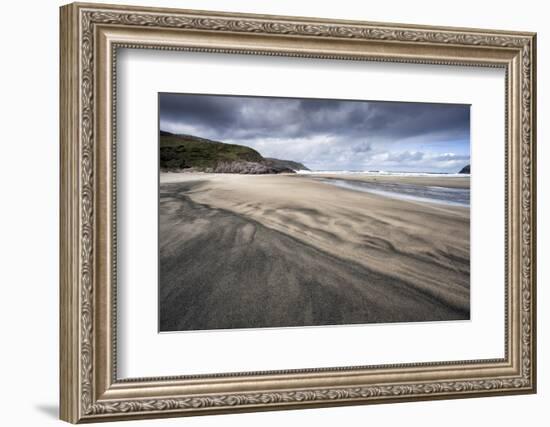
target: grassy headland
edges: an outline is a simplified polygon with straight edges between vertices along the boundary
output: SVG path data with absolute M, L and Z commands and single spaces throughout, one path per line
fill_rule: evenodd
M 242 145 L 230 144 L 189 135 L 178 135 L 160 130 L 160 168 L 164 171 L 178 171 L 185 170 L 216 173 L 272 174 L 277 173 L 292 173 L 299 169 L 307 170 L 306 166 L 296 162 L 263 157 L 258 151 Z

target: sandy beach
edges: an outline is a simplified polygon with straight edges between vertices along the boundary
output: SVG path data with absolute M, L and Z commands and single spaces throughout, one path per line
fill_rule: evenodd
M 255 175 L 188 173 L 161 173 L 160 196 L 160 331 L 419 321 L 457 320 L 469 318 L 469 207 L 414 197 L 405 200 L 393 196 L 397 185 L 408 185 L 414 192 L 418 188 L 469 190 L 469 177 L 303 174 Z M 370 185 L 384 184 L 389 192 L 372 192 Z M 366 191 L 359 191 L 352 185 L 357 181 L 366 183 Z M 350 184 L 349 188 L 333 185 L 330 179 Z

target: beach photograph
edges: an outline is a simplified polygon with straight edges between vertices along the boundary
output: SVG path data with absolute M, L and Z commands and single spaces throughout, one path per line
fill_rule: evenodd
M 160 332 L 366 324 L 404 322 L 462 321 L 470 319 L 470 105 L 455 104 L 168 93 L 159 93 L 159 277 L 158 304 Z

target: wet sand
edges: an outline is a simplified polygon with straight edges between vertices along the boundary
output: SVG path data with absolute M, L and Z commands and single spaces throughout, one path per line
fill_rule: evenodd
M 160 200 L 160 331 L 295 326 L 469 319 L 469 208 L 400 200 L 327 185 L 308 175 L 265 175 L 261 176 L 171 173 L 161 175 Z M 468 179 L 429 177 L 431 185 L 447 186 L 447 179 L 454 179 L 454 184 Z M 410 177 L 400 177 L 405 182 L 410 182 Z
M 395 175 L 386 175 L 364 174 L 355 173 L 345 174 L 318 173 L 310 175 L 314 177 L 320 177 L 336 179 L 344 179 L 354 181 L 392 183 L 396 183 L 413 184 L 431 186 L 442 186 L 450 188 L 470 188 L 470 179 L 469 175 L 463 176 L 452 175 L 448 176 L 434 175 L 411 176 L 405 175 L 401 176 Z

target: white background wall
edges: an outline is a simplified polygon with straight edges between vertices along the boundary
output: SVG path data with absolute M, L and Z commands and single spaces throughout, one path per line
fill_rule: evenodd
M 2 204 L 0 211 L 0 321 L 1 328 L 0 377 L 1 424 L 33 426 L 59 425 L 57 418 L 58 386 L 58 209 L 58 8 L 62 3 L 56 0 L 6 2 L 2 5 L 0 87 L 0 187 Z M 550 256 L 549 224 L 550 210 L 550 195 L 547 190 L 550 179 L 550 150 L 545 142 L 549 136 L 549 128 L 543 118 L 550 116 L 550 100 L 546 76 L 550 74 L 550 34 L 544 2 L 532 0 L 514 1 L 405 1 L 362 2 L 355 0 L 342 0 L 327 2 L 299 0 L 256 1 L 238 0 L 219 0 L 145 1 L 133 0 L 132 4 L 289 15 L 533 31 L 538 32 L 538 108 L 539 206 L 538 244 L 539 258 L 538 281 L 539 319 L 538 323 L 539 379 L 539 395 L 484 398 L 475 399 L 245 414 L 156 421 L 129 422 L 123 425 L 251 426 L 308 425 L 376 425 L 449 426 L 513 425 L 538 426 L 547 425 L 550 399 L 549 353 L 550 293 L 547 286 L 550 272 L 546 259 Z

